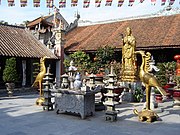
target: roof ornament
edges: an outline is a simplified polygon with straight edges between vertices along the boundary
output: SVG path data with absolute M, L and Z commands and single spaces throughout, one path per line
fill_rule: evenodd
M 59 9 L 55 6 L 53 4 L 54 12 L 54 22 L 53 20 L 54 24 L 54 27 L 57 28 L 57 14 L 59 11 Z
M 72 30 L 78 26 L 78 21 L 80 18 L 80 14 L 78 13 L 78 9 L 74 16 L 76 17 L 76 18 L 73 23 L 69 23 L 71 24 L 67 27 L 66 28 L 66 33 Z
M 155 65 L 155 61 L 152 55 L 151 58 L 149 62 L 149 67 L 148 71 L 151 72 L 156 71 L 154 72 L 158 72 L 160 69 L 156 66 Z

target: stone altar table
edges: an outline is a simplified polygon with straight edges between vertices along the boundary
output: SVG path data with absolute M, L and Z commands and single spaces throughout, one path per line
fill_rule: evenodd
M 95 112 L 95 91 L 89 91 L 87 92 L 79 90 L 73 90 L 61 89 L 57 89 L 57 92 L 55 94 L 55 109 L 57 114 L 59 114 L 61 112 L 69 112 L 73 113 L 80 114 L 81 118 L 83 119 L 87 116 L 92 116 Z

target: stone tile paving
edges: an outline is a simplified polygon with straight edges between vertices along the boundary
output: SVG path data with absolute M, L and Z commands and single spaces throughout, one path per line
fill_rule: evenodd
M 36 95 L 26 95 L 22 96 L 18 96 L 10 98 L 0 97 L 0 135 L 119 135 L 176 135 L 180 135 L 180 108 L 172 108 L 172 101 L 167 101 L 158 105 L 165 110 L 161 113 L 157 113 L 161 118 L 161 120 L 153 123 L 139 122 L 137 116 L 134 115 L 132 109 L 136 108 L 140 111 L 144 103 L 125 103 L 121 104 L 116 107 L 119 111 L 118 118 L 117 122 L 113 122 L 105 121 L 105 116 L 103 111 L 96 112 L 94 117 L 87 117 L 84 121 L 79 116 L 67 114 L 56 114 L 55 111 L 43 111 L 42 107 L 36 106 L 35 102 L 38 96 Z

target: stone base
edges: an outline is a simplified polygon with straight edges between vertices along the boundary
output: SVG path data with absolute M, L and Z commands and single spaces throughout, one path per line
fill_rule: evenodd
M 133 102 L 134 98 L 133 100 L 133 94 L 134 94 L 136 89 L 139 88 L 143 87 L 142 86 L 142 83 L 138 81 L 136 82 L 118 82 L 121 87 L 125 87 L 123 88 L 127 90 L 124 90 L 124 94 L 122 98 L 122 101 L 129 102 Z
M 106 112 L 106 116 L 105 117 L 106 121 L 113 121 L 111 122 L 116 121 L 117 121 L 117 113 L 115 112 Z
M 147 110 L 145 109 L 139 112 L 135 109 L 133 110 L 136 115 L 138 115 L 139 121 L 143 122 L 144 121 L 150 122 L 150 123 L 158 120 L 159 116 L 153 111 L 151 110 Z
M 13 90 L 9 90 L 8 92 L 8 96 L 11 97 L 13 96 Z
M 121 78 L 122 82 L 133 82 L 137 81 L 137 74 L 135 70 L 129 69 L 125 69 L 123 70 L 122 68 L 122 77 Z

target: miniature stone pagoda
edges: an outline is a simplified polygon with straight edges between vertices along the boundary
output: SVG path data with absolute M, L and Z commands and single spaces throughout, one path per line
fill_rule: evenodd
M 44 110 L 48 109 L 46 110 L 50 111 L 48 110 L 53 110 L 53 106 L 54 102 L 53 104 L 51 98 L 55 97 L 51 95 L 50 87 L 51 83 L 49 82 L 53 79 L 49 77 L 53 75 L 49 72 L 50 68 L 48 66 L 47 73 L 44 75 L 46 76 L 42 79 L 46 82 L 44 84 L 43 82 L 44 89 L 43 90 L 44 102 L 42 103 L 43 109 Z
M 115 105 L 120 104 L 113 99 L 119 95 L 115 93 L 114 94 L 114 90 L 118 88 L 119 87 L 115 86 L 115 82 L 116 82 L 115 78 L 116 76 L 113 72 L 113 67 L 111 64 L 111 73 L 107 76 L 109 77 L 108 82 L 108 86 L 104 87 L 107 89 L 108 93 L 104 95 L 107 96 L 107 101 L 105 101 L 106 109 L 105 116 L 106 114 L 106 120 L 115 121 L 117 120 L 117 111 L 115 109 Z

